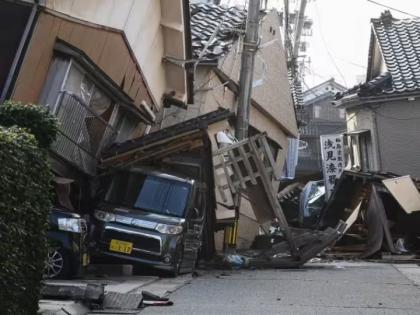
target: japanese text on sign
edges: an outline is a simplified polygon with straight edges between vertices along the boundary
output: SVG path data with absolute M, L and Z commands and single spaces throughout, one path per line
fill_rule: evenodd
M 326 195 L 326 199 L 329 199 L 334 187 L 336 181 L 340 176 L 343 170 L 344 166 L 343 141 L 343 134 L 335 134 L 333 135 L 324 135 L 320 136 L 322 162 L 324 178 Z

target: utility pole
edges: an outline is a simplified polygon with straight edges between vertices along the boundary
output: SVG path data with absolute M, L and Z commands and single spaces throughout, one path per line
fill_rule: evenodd
M 297 59 L 299 51 L 300 45 L 300 39 L 302 32 L 303 26 L 305 19 L 305 13 L 307 2 L 307 0 L 301 0 L 299 12 L 296 23 L 295 22 L 296 29 L 295 27 L 294 41 L 293 50 L 293 54 L 292 58 Z
M 260 0 L 249 0 L 247 21 L 246 28 L 246 32 L 243 44 L 239 88 L 239 99 L 237 111 L 236 132 L 236 137 L 239 141 L 248 137 L 249 117 L 252 87 L 255 55 L 257 50 L 258 42 L 259 13 L 260 9 Z
M 248 12 L 245 37 L 243 42 L 239 88 L 239 97 L 237 109 L 235 137 L 239 140 L 242 140 L 248 138 L 249 117 L 252 87 L 255 55 L 258 47 L 258 32 L 259 22 L 260 0 L 249 0 L 248 8 Z M 239 213 L 241 198 L 240 192 L 235 195 L 235 220 L 233 225 L 225 228 L 225 250 L 231 250 L 236 248 Z

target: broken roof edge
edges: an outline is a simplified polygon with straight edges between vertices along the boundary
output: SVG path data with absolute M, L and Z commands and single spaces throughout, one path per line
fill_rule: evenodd
M 172 126 L 167 127 L 135 139 L 128 140 L 120 144 L 114 144 L 103 153 L 101 157 L 101 162 L 110 160 L 120 155 L 141 147 L 163 139 L 183 134 L 194 130 L 207 129 L 208 126 L 219 121 L 230 118 L 234 115 L 229 109 L 219 108 L 216 110 L 208 113 Z

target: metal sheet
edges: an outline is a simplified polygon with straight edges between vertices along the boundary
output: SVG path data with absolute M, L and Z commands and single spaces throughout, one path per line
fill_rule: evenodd
M 406 176 L 398 177 L 397 178 L 387 179 L 382 181 L 385 186 L 407 214 L 410 214 L 414 212 L 420 211 L 420 194 L 410 176 Z

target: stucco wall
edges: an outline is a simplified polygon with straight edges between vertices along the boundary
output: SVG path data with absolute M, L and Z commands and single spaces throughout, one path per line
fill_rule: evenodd
M 297 136 L 298 132 L 293 103 L 289 83 L 285 52 L 282 43 L 279 27 L 279 19 L 277 11 L 273 10 L 263 18 L 260 28 L 261 44 L 255 59 L 254 73 L 253 77 L 254 85 L 252 92 L 252 98 L 271 116 L 280 124 L 293 136 Z M 222 70 L 235 81 L 239 83 L 239 78 L 241 59 L 240 51 L 235 46 L 223 62 Z

